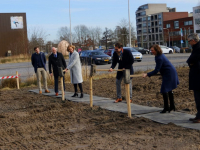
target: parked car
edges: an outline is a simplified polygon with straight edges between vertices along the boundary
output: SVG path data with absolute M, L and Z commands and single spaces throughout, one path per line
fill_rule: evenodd
M 113 49 L 107 49 L 109 50 L 105 50 L 104 53 L 110 56 L 111 56 L 112 52 Z
M 132 47 L 123 47 L 123 49 L 130 50 L 132 54 L 135 61 L 141 62 L 142 60 L 142 54 Z
M 107 55 L 101 51 L 97 50 L 85 50 L 84 52 L 83 50 L 80 56 L 81 63 L 88 64 L 110 64 L 111 62 L 111 57 Z
M 147 49 L 145 49 L 141 47 L 134 47 L 134 49 L 135 49 L 139 52 L 143 54 L 149 54 L 149 50 Z
M 163 53 L 166 53 L 173 54 L 173 49 L 163 45 L 159 45 Z
M 175 50 L 176 53 L 180 53 L 180 48 L 176 46 L 172 46 L 169 48 L 173 48 L 171 49 Z

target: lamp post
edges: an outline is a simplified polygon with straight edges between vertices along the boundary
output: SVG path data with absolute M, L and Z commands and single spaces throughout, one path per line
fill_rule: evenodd
M 167 29 L 168 30 L 169 40 L 169 48 L 170 46 L 170 38 L 169 29 L 165 28 L 162 29 Z
M 71 27 L 71 19 L 70 6 L 70 0 L 69 1 L 69 13 L 70 25 L 70 43 L 72 46 L 72 40 Z
M 129 22 L 129 47 L 131 47 L 131 28 L 130 21 L 130 17 L 129 4 L 129 0 L 128 1 L 128 10 Z

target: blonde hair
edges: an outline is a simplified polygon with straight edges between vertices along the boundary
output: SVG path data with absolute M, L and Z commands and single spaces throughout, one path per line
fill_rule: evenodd
M 75 46 L 73 45 L 69 45 L 67 48 L 68 53 L 69 51 L 69 50 L 71 47 L 74 51 L 75 50 Z

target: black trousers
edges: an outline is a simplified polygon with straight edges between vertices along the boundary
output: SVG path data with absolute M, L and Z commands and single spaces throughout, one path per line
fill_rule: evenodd
M 196 118 L 200 119 L 200 90 L 194 90 L 194 97 L 196 105 L 197 112 L 196 117 Z
M 58 76 L 54 76 L 54 81 L 55 89 L 55 93 L 58 93 L 58 79 L 59 77 Z M 65 77 L 63 77 L 63 82 L 64 92 L 65 90 Z
M 81 93 L 83 93 L 82 83 L 78 83 L 79 88 Z M 74 84 L 74 89 L 76 94 L 78 90 L 77 89 L 77 84 Z

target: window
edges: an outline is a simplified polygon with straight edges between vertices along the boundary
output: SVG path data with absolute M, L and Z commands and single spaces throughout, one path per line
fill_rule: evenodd
M 158 14 L 158 19 L 162 19 L 162 14 Z
M 174 21 L 174 28 L 177 29 L 179 28 L 179 21 Z
M 166 24 L 166 28 L 170 28 L 170 24 Z
M 142 16 L 146 15 L 146 12 L 144 11 L 139 14 Z
M 148 27 L 152 26 L 151 25 L 150 21 L 149 23 L 148 21 Z
M 146 27 L 148 25 L 145 23 L 143 23 L 143 27 Z
M 143 17 L 143 21 L 146 21 L 146 17 Z
M 195 24 L 200 24 L 200 18 L 196 19 L 195 20 Z
M 159 21 L 159 26 L 161 26 L 162 25 L 162 21 Z
M 196 13 L 200 13 L 200 9 L 196 9 L 195 12 Z
M 143 29 L 143 33 L 147 33 L 147 29 Z
M 150 21 L 151 20 L 151 16 L 148 16 L 148 21 Z
M 200 33 L 200 30 L 196 30 L 196 33 Z
M 184 24 L 185 26 L 194 24 L 191 22 L 193 21 L 185 21 Z
M 159 32 L 162 32 L 162 27 L 159 27 Z

